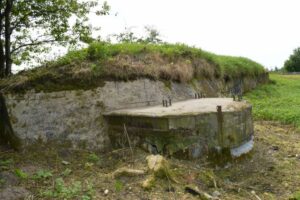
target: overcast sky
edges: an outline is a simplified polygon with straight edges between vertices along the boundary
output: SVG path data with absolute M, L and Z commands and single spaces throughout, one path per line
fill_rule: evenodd
M 281 67 L 285 61 L 295 48 L 300 46 L 300 0 L 183 0 L 107 0 L 111 7 L 112 15 L 107 17 L 98 17 L 92 19 L 93 23 L 102 27 L 102 36 L 114 33 L 124 32 L 125 27 L 133 27 L 133 31 L 139 33 L 145 25 L 149 25 L 154 27 L 160 31 L 164 41 L 175 43 L 176 42 L 184 43 L 198 47 L 219 54 L 248 57 L 262 64 L 268 68 L 276 66 Z

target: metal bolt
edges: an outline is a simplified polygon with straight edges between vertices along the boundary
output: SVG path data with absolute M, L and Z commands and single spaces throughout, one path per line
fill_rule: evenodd
M 168 106 L 168 102 L 169 101 L 165 100 L 165 104 L 167 108 L 169 105 Z
M 218 115 L 220 113 L 222 113 L 222 106 L 218 105 L 217 108 Z

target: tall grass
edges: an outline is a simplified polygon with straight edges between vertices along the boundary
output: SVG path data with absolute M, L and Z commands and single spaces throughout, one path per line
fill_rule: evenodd
M 50 87 L 54 90 L 76 89 L 76 85 L 80 88 L 87 88 L 91 85 L 96 86 L 100 80 L 108 79 L 119 80 L 130 80 L 143 77 L 158 80 L 163 80 L 185 82 L 204 78 L 208 79 L 223 78 L 231 79 L 249 76 L 257 76 L 265 72 L 263 66 L 246 58 L 226 56 L 221 56 L 182 44 L 169 44 L 121 43 L 115 44 L 100 42 L 94 42 L 87 48 L 76 51 L 71 51 L 64 56 L 53 62 L 49 62 L 42 66 L 35 69 L 20 73 L 19 75 L 12 77 L 8 80 L 0 81 L 0 88 L 6 87 L 15 88 L 19 90 L 34 89 L 40 88 L 42 89 Z
M 264 85 L 246 94 L 246 99 L 250 101 L 253 105 L 253 112 L 256 119 L 270 120 L 274 120 L 279 121 L 283 123 L 289 124 L 293 124 L 299 128 L 300 128 L 300 75 L 287 75 L 271 74 L 270 77 L 272 84 Z

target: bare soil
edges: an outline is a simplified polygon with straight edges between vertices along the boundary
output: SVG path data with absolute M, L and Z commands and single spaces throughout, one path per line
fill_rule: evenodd
M 220 164 L 205 159 L 189 161 L 172 158 L 167 158 L 175 181 L 165 178 L 157 178 L 152 189 L 144 190 L 140 184 L 147 178 L 149 173 L 145 175 L 129 176 L 125 175 L 117 178 L 112 178 L 111 174 L 116 170 L 122 167 L 147 170 L 146 157 L 147 153 L 139 149 L 135 149 L 132 156 L 130 149 L 121 149 L 106 153 L 70 150 L 59 150 L 53 147 L 33 148 L 24 152 L 17 152 L 4 148 L 0 148 L 0 197 L 3 192 L 11 191 L 7 188 L 20 188 L 25 191 L 24 195 L 28 199 L 134 199 L 144 200 L 149 199 L 199 199 L 200 197 L 185 189 L 187 185 L 210 195 L 214 195 L 221 199 L 251 199 L 255 200 L 262 199 L 290 199 L 294 193 L 300 190 L 300 132 L 291 126 L 278 124 L 274 122 L 261 122 L 255 122 L 255 146 L 251 153 L 243 157 Z M 63 190 L 57 189 L 57 179 L 62 179 L 64 183 Z M 41 176 L 36 175 L 39 170 L 44 170 Z M 79 182 L 80 188 L 74 189 Z M 48 176 L 45 171 L 51 172 Z

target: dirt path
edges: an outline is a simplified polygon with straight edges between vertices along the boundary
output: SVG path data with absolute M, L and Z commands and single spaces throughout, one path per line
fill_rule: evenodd
M 290 126 L 285 126 L 271 122 L 255 122 L 255 146 L 251 154 L 218 167 L 206 160 L 187 161 L 168 158 L 172 172 L 176 178 L 178 183 L 173 182 L 166 179 L 160 179 L 156 181 L 153 188 L 147 191 L 141 188 L 141 182 L 146 179 L 148 175 L 143 175 L 131 177 L 123 176 L 115 179 L 110 176 L 113 171 L 122 167 L 137 169 L 146 169 L 146 153 L 140 150 L 135 150 L 133 158 L 128 149 L 116 151 L 104 155 L 85 151 L 57 150 L 53 147 L 51 148 L 45 147 L 22 153 L 17 153 L 0 148 L 0 198 L 4 195 L 9 199 L 27 196 L 28 199 L 81 199 L 85 200 L 92 199 L 171 199 L 199 199 L 199 197 L 185 191 L 186 184 L 221 199 L 288 199 L 291 195 L 300 190 L 300 133 Z M 7 195 L 16 191 L 20 192 L 17 197 Z

